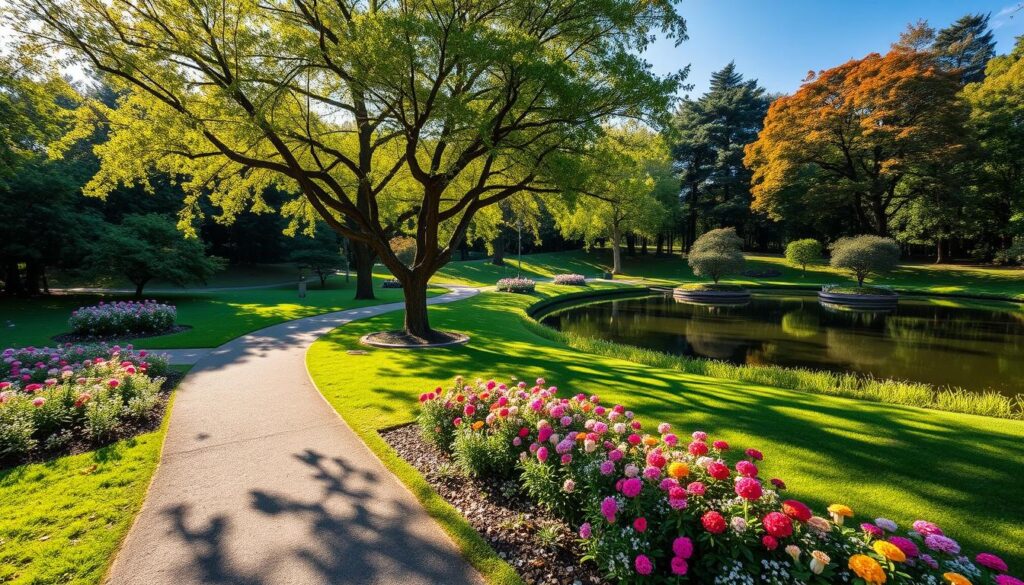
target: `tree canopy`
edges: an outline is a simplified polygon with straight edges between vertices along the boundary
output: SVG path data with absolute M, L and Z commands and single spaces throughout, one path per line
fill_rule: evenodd
M 695 241 L 687 257 L 689 265 L 697 277 L 709 277 L 717 284 L 722 277 L 739 271 L 742 267 L 745 260 L 741 249 L 742 241 L 738 236 L 734 228 L 718 228 L 704 233 Z

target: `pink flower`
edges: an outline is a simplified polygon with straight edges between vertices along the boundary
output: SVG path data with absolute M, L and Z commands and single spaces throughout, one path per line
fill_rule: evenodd
M 666 422 L 661 422 L 657 427 L 658 433 L 663 435 L 667 433 L 671 430 L 671 425 Z
M 719 534 L 725 531 L 726 527 L 726 522 L 723 516 L 718 511 L 710 511 L 701 516 L 701 521 L 704 528 L 710 533 L 715 534 Z
M 599 470 L 602 475 L 611 475 L 614 471 L 615 467 L 614 462 L 607 460 L 600 463 Z
M 647 466 L 643 471 L 643 476 L 648 479 L 652 480 L 657 479 L 661 476 L 661 470 L 657 467 L 651 466 Z
M 725 464 L 716 461 L 708 465 L 707 470 L 709 474 L 715 479 L 719 480 L 723 480 L 729 477 L 729 468 Z
M 952 555 L 957 555 L 960 551 L 960 546 L 955 540 L 940 534 L 930 534 L 924 538 L 925 545 L 932 550 Z
M 616 500 L 611 496 L 603 498 L 601 505 L 601 513 L 609 523 L 615 523 L 615 516 L 618 510 L 618 506 Z
M 665 466 L 667 462 L 665 457 L 663 456 L 661 452 L 657 450 L 652 450 L 654 451 L 649 452 L 646 458 L 647 464 L 660 469 Z
M 931 535 L 943 535 L 943 531 L 935 524 L 924 520 L 916 520 L 913 524 L 913 530 L 924 536 Z
M 741 477 L 736 483 L 735 490 L 736 494 L 743 498 L 751 501 L 761 499 L 763 492 L 760 482 L 755 479 L 747 477 Z
M 463 421 L 461 417 L 456 417 L 453 421 L 453 425 L 457 427 L 461 425 Z
M 476 413 L 476 409 L 475 405 L 471 404 L 467 404 L 464 408 L 463 412 L 465 416 L 472 416 Z
M 777 538 L 785 538 L 789 536 L 793 533 L 793 529 L 792 520 L 787 516 L 780 512 L 769 512 L 763 519 L 763 525 L 767 533 L 771 536 Z
M 693 544 L 691 539 L 685 536 L 674 539 L 672 546 L 673 553 L 678 557 L 685 559 L 689 559 L 692 555 L 693 551 Z
M 1009 575 L 1000 575 L 995 577 L 995 581 L 996 585 L 1024 585 L 1024 581 L 1018 579 Z
M 592 534 L 592 528 L 590 523 L 585 523 L 580 526 L 579 530 L 579 534 L 582 539 L 589 539 Z
M 677 575 L 686 575 L 688 571 L 688 564 L 686 560 L 678 556 L 673 558 L 670 565 L 672 574 Z
M 976 562 L 980 565 L 1000 573 L 1005 573 L 1008 569 L 1007 564 L 999 557 L 990 553 L 979 553 L 975 558 Z
M 563 484 L 563 489 L 566 493 L 570 493 L 574 492 L 575 488 L 575 482 L 571 479 L 566 479 Z
M 862 523 L 860 526 L 863 531 L 867 534 L 875 538 L 881 538 L 885 535 L 882 529 L 875 525 L 870 523 Z
M 668 445 L 672 447 L 676 446 L 678 443 L 678 438 L 675 434 L 669 433 L 663 436 L 663 441 Z
M 706 432 L 700 431 L 696 431 L 691 434 L 694 441 L 703 442 L 707 440 L 708 436 Z
M 712 446 L 719 451 L 726 451 L 729 449 L 729 445 L 726 441 L 718 440 L 713 442 Z
M 571 463 L 572 459 L 572 455 L 570 454 L 562 454 L 560 460 L 562 465 L 567 465 Z
M 758 470 L 755 464 L 746 460 L 742 460 L 736 463 L 736 471 L 741 475 L 747 477 L 757 477 L 758 473 Z
M 541 462 L 545 462 L 548 458 L 549 454 L 547 447 L 541 447 L 537 449 L 536 455 L 537 459 Z
M 42 397 L 35 397 L 37 398 L 33 399 L 32 404 L 36 407 L 42 407 L 46 402 L 46 398 Z
M 646 555 L 640 554 L 635 559 L 634 564 L 637 572 L 642 575 L 649 575 L 653 570 L 653 566 L 651 561 Z
M 919 556 L 919 550 L 916 544 L 912 541 L 906 538 L 898 536 L 892 536 L 887 540 L 892 544 L 896 546 L 904 553 L 907 558 L 913 558 Z
M 687 492 L 693 495 L 699 496 L 703 496 L 706 491 L 706 486 L 702 482 L 696 481 L 690 483 L 686 488 Z
M 763 453 L 756 449 L 750 448 L 745 451 L 746 455 L 752 459 L 759 461 L 763 459 Z
M 647 520 L 643 517 L 639 517 L 634 520 L 633 525 L 634 530 L 641 533 L 645 532 L 647 529 Z
M 688 451 L 691 455 L 699 457 L 700 456 L 706 455 L 709 449 L 706 443 L 699 441 L 695 441 L 690 443 L 688 447 Z
M 633 498 L 639 495 L 642 489 L 643 485 L 642 481 L 638 478 L 632 477 L 627 479 L 623 482 L 622 491 L 625 496 Z
M 768 550 L 775 550 L 778 546 L 778 542 L 776 538 L 770 535 L 765 535 L 762 539 L 762 543 L 764 547 Z

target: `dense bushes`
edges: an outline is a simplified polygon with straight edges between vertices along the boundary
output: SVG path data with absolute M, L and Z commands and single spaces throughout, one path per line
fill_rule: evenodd
M 166 372 L 166 359 L 118 347 L 68 345 L 58 349 L 42 348 L 6 349 L 0 364 L 0 430 L 0 462 L 20 461 L 38 452 L 62 451 L 74 446 L 102 444 L 116 437 L 127 426 L 146 423 L 159 404 L 162 379 L 153 377 Z
M 496 286 L 497 291 L 517 293 L 530 293 L 534 292 L 536 286 L 536 282 L 530 279 L 524 278 L 503 278 L 497 281 Z
M 175 326 L 176 316 L 176 306 L 159 303 L 153 300 L 145 301 L 124 301 L 108 303 L 101 302 L 97 305 L 82 307 L 73 311 L 68 323 L 72 332 L 80 336 L 101 337 L 136 334 L 158 333 L 171 330 Z
M 839 503 L 827 507 L 828 520 L 797 500 L 786 499 L 783 480 L 761 478 L 758 466 L 764 455 L 753 448 L 740 451 L 699 431 L 684 439 L 676 435 L 665 422 L 649 433 L 625 406 L 604 407 L 596 396 L 561 397 L 540 378 L 532 388 L 522 382 L 510 387 L 490 381 L 467 385 L 457 378 L 454 387 L 447 391 L 440 388 L 420 396 L 422 407 L 419 420 L 426 437 L 477 475 L 517 475 L 526 493 L 538 504 L 577 526 L 586 558 L 594 561 L 608 580 L 631 583 L 833 583 L 921 585 L 942 584 L 1022 585 L 999 558 L 985 552 L 971 559 L 961 553 L 959 544 L 930 522 L 919 520 L 908 530 L 883 517 L 857 524 L 852 509 Z M 474 452 L 469 460 L 460 453 L 468 448 Z
M 565 285 L 582 286 L 586 285 L 586 280 L 584 276 L 579 274 L 559 274 L 554 276 L 553 283 L 559 285 Z

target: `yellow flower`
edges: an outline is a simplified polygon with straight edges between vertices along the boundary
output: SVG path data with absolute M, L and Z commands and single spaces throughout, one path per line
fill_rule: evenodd
M 898 546 L 886 541 L 878 540 L 873 543 L 874 550 L 888 560 L 902 563 L 906 561 L 906 555 Z
M 965 577 L 959 573 L 951 572 L 946 572 L 943 576 L 950 585 L 972 585 L 970 581 Z
M 849 568 L 855 572 L 859 577 L 863 579 L 870 585 L 877 585 L 885 583 L 887 579 L 885 572 L 877 561 L 868 556 L 861 554 L 850 556 L 849 563 Z
M 819 550 L 815 550 L 811 552 L 812 559 L 809 564 L 811 571 L 815 574 L 821 574 L 824 569 L 828 566 L 831 560 L 827 554 Z
M 852 509 L 845 505 L 841 504 L 832 504 L 827 509 L 835 523 L 841 526 L 845 518 L 852 517 L 853 513 Z
M 668 469 L 668 475 L 676 479 L 680 479 L 686 477 L 690 471 L 688 465 L 684 462 L 675 461 L 669 464 Z

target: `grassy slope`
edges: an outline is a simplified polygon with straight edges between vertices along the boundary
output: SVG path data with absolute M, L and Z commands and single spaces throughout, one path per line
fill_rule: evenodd
M 1024 488 L 1018 480 L 1024 459 L 1024 423 L 799 393 L 662 370 L 612 358 L 585 355 L 531 333 L 524 325 L 523 309 L 540 296 L 579 290 L 542 284 L 536 297 L 487 292 L 467 301 L 432 308 L 433 325 L 467 332 L 474 337 L 467 347 L 420 351 L 370 350 L 367 356 L 346 355 L 361 334 L 398 326 L 399 313 L 351 323 L 316 342 L 307 357 L 311 373 L 326 398 L 378 454 L 402 477 L 468 550 L 469 559 L 492 562 L 453 511 L 442 503 L 413 469 L 401 462 L 376 434 L 376 429 L 413 420 L 417 395 L 460 374 L 499 378 L 544 376 L 566 393 L 597 393 L 607 402 L 621 402 L 635 409 L 648 424 L 666 419 L 682 432 L 700 428 L 739 447 L 757 447 L 766 452 L 765 475 L 785 478 L 794 495 L 811 503 L 819 512 L 832 501 L 850 504 L 858 513 L 858 521 L 886 515 L 904 525 L 920 517 L 934 520 L 973 551 L 988 550 L 1004 555 L 1018 572 L 1024 565 Z
M 907 291 L 941 294 L 976 294 L 1016 297 L 1024 301 L 1024 270 L 1017 268 L 996 268 L 922 264 L 904 264 L 886 277 L 873 280 L 871 284 L 888 285 Z M 722 280 L 726 282 L 748 285 L 795 286 L 817 287 L 826 284 L 851 281 L 847 277 L 824 264 L 809 267 L 805 277 L 799 269 L 790 267 L 782 257 L 762 255 L 748 255 L 747 269 L 761 271 L 771 269 L 781 271 L 781 276 L 766 278 L 737 277 Z M 528 255 L 523 257 L 523 270 L 529 277 L 548 278 L 558 273 L 577 272 L 589 277 L 598 275 L 610 265 L 610 252 L 606 250 L 595 250 L 590 252 L 580 251 Z M 665 285 L 696 280 L 685 261 L 678 257 L 656 257 L 649 255 L 623 259 L 625 273 L 621 278 L 647 278 Z M 441 271 L 438 280 L 467 283 L 492 284 L 499 278 L 516 274 L 516 258 L 506 258 L 508 266 L 502 267 L 494 266 L 486 261 L 453 262 Z
M 117 442 L 95 451 L 61 458 L 38 464 L 24 465 L 0 472 L 0 584 L 99 583 L 141 507 L 158 463 L 172 404 L 168 404 L 162 425 L 158 430 Z M 175 367 L 180 371 L 188 371 L 183 367 Z
M 178 323 L 192 325 L 192 329 L 171 335 L 136 340 L 135 345 L 153 349 L 215 347 L 243 334 L 283 321 L 346 309 L 402 300 L 402 290 L 376 288 L 377 300 L 357 301 L 353 299 L 354 278 L 347 284 L 341 276 L 328 281 L 328 289 L 320 290 L 318 284 L 311 283 L 306 299 L 298 299 L 296 289 L 292 287 L 230 291 L 198 294 L 164 293 L 145 296 L 174 304 L 178 307 Z M 67 319 L 72 310 L 80 306 L 123 297 L 91 295 L 87 296 L 56 296 L 40 299 L 20 299 L 0 298 L 0 347 L 53 344 L 51 337 L 67 331 Z

